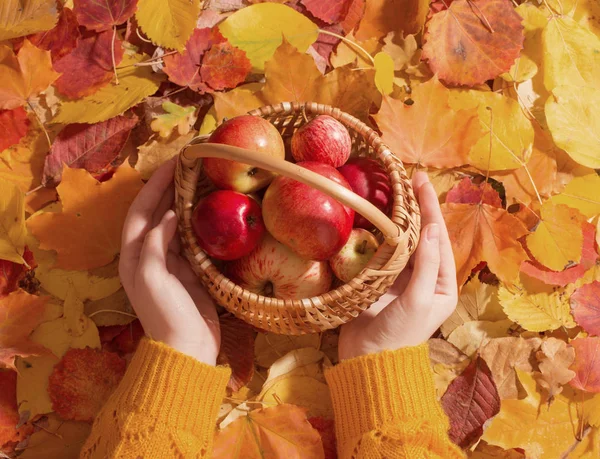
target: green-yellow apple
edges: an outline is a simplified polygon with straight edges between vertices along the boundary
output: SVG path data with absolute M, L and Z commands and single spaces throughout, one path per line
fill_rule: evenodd
M 375 236 L 370 231 L 360 228 L 353 229 L 347 242 L 340 251 L 330 258 L 329 263 L 336 277 L 344 282 L 348 282 L 358 275 L 365 267 L 377 250 L 379 244 Z

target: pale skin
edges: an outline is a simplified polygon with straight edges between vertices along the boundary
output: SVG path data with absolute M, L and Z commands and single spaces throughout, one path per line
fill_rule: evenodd
M 172 208 L 174 194 L 172 182 L 175 165 L 173 160 L 161 167 L 151 178 L 131 206 L 124 226 L 119 270 L 122 283 L 147 335 L 207 364 L 215 366 L 220 344 L 220 334 L 218 318 L 214 304 L 201 285 L 186 259 L 180 253 L 176 232 L 177 220 Z M 422 220 L 421 240 L 407 267 L 387 293 L 356 319 L 342 327 L 339 342 L 339 358 L 344 359 L 421 344 L 426 341 L 453 312 L 457 302 L 457 290 L 455 266 L 450 241 L 434 189 L 425 173 L 417 172 L 413 179 L 413 187 L 421 208 Z

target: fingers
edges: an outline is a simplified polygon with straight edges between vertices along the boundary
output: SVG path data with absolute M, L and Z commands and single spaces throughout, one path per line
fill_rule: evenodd
M 170 183 L 163 195 L 159 203 L 154 212 L 152 220 L 152 227 L 155 227 L 160 221 L 166 212 L 173 207 L 174 200 L 175 196 L 175 191 L 174 184 Z
M 415 259 L 413 272 L 410 280 L 403 294 L 405 300 L 402 302 L 408 305 L 421 304 L 430 302 L 435 294 L 440 266 L 440 226 L 436 223 L 429 223 L 422 231 L 421 240 L 415 254 Z
M 175 213 L 169 209 L 164 215 L 160 222 L 155 228 L 148 232 L 144 240 L 143 247 L 141 251 L 138 268 L 138 275 L 143 279 L 149 280 L 151 282 L 158 279 L 162 276 L 168 275 L 167 264 L 167 256 L 170 242 L 173 238 L 175 234 L 177 222 Z

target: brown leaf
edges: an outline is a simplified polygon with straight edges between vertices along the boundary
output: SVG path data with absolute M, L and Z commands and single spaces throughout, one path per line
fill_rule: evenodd
M 230 365 L 232 373 L 227 387 L 234 392 L 239 390 L 251 380 L 254 373 L 254 344 L 256 332 L 253 327 L 241 320 L 231 315 L 224 315 L 219 318 L 221 330 L 221 346 L 219 355 L 217 361 L 218 365 Z
M 539 363 L 540 372 L 534 372 L 533 374 L 538 384 L 548 392 L 548 403 L 554 400 L 555 396 L 562 392 L 563 386 L 573 379 L 575 373 L 569 369 L 575 358 L 575 350 L 564 341 L 554 338 L 549 338 L 544 340 L 539 351 L 536 352 L 536 356 Z

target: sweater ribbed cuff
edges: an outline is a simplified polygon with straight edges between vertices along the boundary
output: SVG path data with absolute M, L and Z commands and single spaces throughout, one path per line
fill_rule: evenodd
M 330 388 L 335 415 L 338 442 L 342 443 L 372 430 L 380 428 L 384 423 L 407 419 L 415 420 L 419 418 L 440 419 L 447 430 L 448 421 L 436 398 L 435 388 L 428 353 L 428 345 L 424 344 L 414 347 L 403 348 L 395 351 L 384 351 L 343 361 L 336 366 L 326 371 L 325 375 Z
M 231 372 L 229 368 L 210 366 L 175 350 L 163 343 L 143 338 L 135 354 L 117 391 L 118 405 L 135 412 L 142 407 L 144 415 L 160 423 L 164 422 L 175 430 L 198 432 L 213 435 L 216 418 L 220 407 Z

